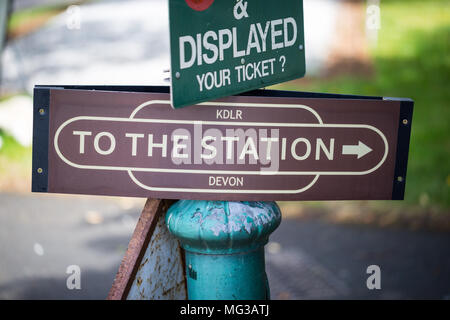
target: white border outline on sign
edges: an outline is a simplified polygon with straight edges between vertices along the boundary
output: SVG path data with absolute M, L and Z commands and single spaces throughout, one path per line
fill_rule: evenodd
M 380 167 L 385 161 L 388 155 L 389 147 L 386 137 L 379 129 L 370 125 L 356 124 L 324 124 L 318 113 L 310 107 L 303 105 L 290 104 L 281 106 L 277 104 L 247 103 L 217 102 L 206 102 L 198 104 L 198 106 L 204 106 L 208 105 L 219 106 L 286 108 L 298 108 L 310 111 L 318 120 L 320 124 L 294 123 L 269 123 L 247 122 L 213 121 L 189 120 L 142 119 L 134 118 L 137 112 L 145 107 L 156 104 L 170 104 L 170 101 L 164 100 L 152 100 L 141 104 L 133 111 L 129 118 L 111 117 L 79 116 L 69 119 L 59 126 L 54 137 L 54 144 L 55 150 L 62 161 L 73 167 L 80 169 L 127 171 L 130 177 L 135 184 L 144 189 L 151 191 L 184 192 L 205 193 L 233 192 L 238 193 L 281 193 L 294 194 L 303 192 L 311 188 L 317 181 L 320 175 L 364 175 L 372 173 Z M 385 145 L 385 152 L 380 162 L 374 167 L 368 170 L 362 172 L 344 171 L 245 171 L 211 170 L 175 169 L 147 168 L 117 167 L 113 166 L 98 166 L 80 165 L 72 162 L 65 158 L 59 148 L 58 143 L 59 134 L 66 125 L 79 120 L 91 120 L 125 122 L 160 123 L 173 124 L 214 125 L 283 127 L 323 127 L 346 128 L 362 128 L 374 131 L 381 137 Z M 290 175 L 315 176 L 311 182 L 303 188 L 295 190 L 250 190 L 228 189 L 201 189 L 151 187 L 142 183 L 134 176 L 133 171 L 142 172 L 175 173 L 206 174 L 215 175 L 215 174 L 234 175 Z

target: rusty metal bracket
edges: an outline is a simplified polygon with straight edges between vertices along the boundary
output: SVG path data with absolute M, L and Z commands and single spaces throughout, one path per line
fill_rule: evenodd
M 168 209 L 175 201 L 152 199 L 148 198 L 144 207 L 112 286 L 107 298 L 109 300 L 137 300 L 160 299 L 187 299 L 184 269 L 184 254 L 177 240 L 171 236 L 164 225 L 164 216 Z

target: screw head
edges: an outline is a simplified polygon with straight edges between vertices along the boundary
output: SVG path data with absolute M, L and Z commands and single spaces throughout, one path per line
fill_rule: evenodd
M 303 48 L 303 45 L 299 45 L 299 50 L 303 50 L 304 46 Z
M 403 178 L 404 177 L 400 176 L 398 177 L 397 178 L 398 183 L 399 182 L 403 182 Z
M 42 168 L 38 168 L 37 171 L 40 175 L 43 171 L 43 169 Z
M 46 114 L 45 113 L 45 109 L 44 108 L 40 108 L 39 110 L 39 114 L 42 115 Z
M 180 72 L 176 72 L 175 74 L 175 78 L 178 79 L 182 76 L 181 75 Z
M 245 64 L 245 59 L 243 58 L 241 58 L 241 64 Z
M 405 125 L 406 125 L 410 122 L 406 119 L 403 119 L 402 123 Z

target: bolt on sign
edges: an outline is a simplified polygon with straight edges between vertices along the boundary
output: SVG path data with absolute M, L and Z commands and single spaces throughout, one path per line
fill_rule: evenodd
M 413 104 L 412 100 L 261 90 L 202 103 L 188 108 L 173 110 L 171 105 L 168 87 L 67 87 L 55 88 L 37 87 L 34 93 L 33 191 L 45 192 L 145 197 L 169 199 L 196 199 L 242 201 L 295 200 L 348 200 L 403 199 Z
M 305 72 L 305 61 L 303 19 L 303 2 L 299 0 L 283 0 L 282 3 L 270 0 L 241 0 L 237 1 L 217 0 L 170 0 L 169 5 L 171 59 L 171 95 L 172 106 L 177 108 L 215 99 L 290 80 L 304 76 Z

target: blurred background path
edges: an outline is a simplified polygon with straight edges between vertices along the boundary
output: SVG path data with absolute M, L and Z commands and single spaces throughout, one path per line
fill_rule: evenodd
M 450 58 L 450 2 L 446 0 L 411 0 L 385 1 L 371 0 L 304 0 L 307 74 L 305 78 L 278 85 L 274 89 L 370 95 L 409 97 L 415 100 L 415 106 L 405 202 L 364 202 L 282 203 L 283 221 L 266 248 L 267 270 L 274 299 L 341 299 L 450 298 L 450 133 L 448 123 L 450 116 Z M 0 258 L 0 299 L 20 298 L 101 299 L 106 297 L 145 200 L 119 198 L 30 194 L 31 185 L 32 89 L 35 84 L 165 84 L 163 70 L 169 67 L 167 0 L 96 0 L 86 1 L 56 0 L 14 0 L 8 25 L 6 46 L 2 56 L 0 91 Z M 80 265 L 82 273 L 82 290 L 68 290 L 66 286 L 68 265 Z M 382 274 L 381 290 L 368 290 L 366 268 L 372 264 L 380 265 Z
M 412 231 L 389 228 L 385 229 L 351 224 L 339 225 L 315 219 L 285 218 L 279 228 L 274 232 L 266 249 L 267 272 L 271 288 L 272 299 L 450 299 L 450 234 L 425 231 Z M 105 299 L 115 276 L 144 203 L 144 199 L 137 199 L 79 196 L 0 194 L 0 299 Z M 381 267 L 381 290 L 368 290 L 365 281 L 370 275 L 365 272 L 372 263 Z M 69 290 L 66 285 L 67 277 L 66 270 L 72 264 L 81 268 L 81 290 Z
M 167 0 L 103 0 L 85 3 L 56 15 L 38 30 L 18 37 L 7 44 L 3 57 L 4 73 L 2 81 L 2 91 L 31 93 L 34 84 L 101 84 L 152 85 L 165 84 L 163 70 L 169 68 L 170 64 L 168 18 Z M 334 32 L 334 24 L 337 12 L 337 2 L 330 0 L 306 1 L 305 2 L 305 24 L 308 25 L 306 39 L 308 75 L 318 74 L 325 66 Z M 43 3 L 29 0 L 25 3 L 30 7 Z M 14 7 L 17 11 L 27 6 L 23 4 Z M 53 3 L 61 3 L 56 1 L 47 1 L 47 5 Z

